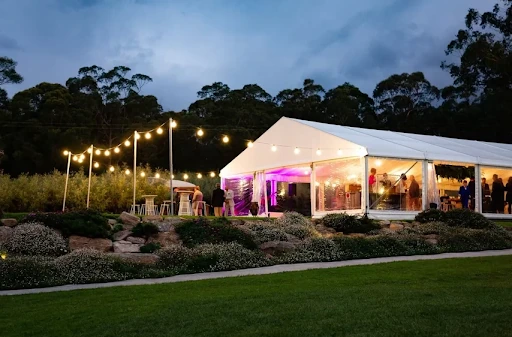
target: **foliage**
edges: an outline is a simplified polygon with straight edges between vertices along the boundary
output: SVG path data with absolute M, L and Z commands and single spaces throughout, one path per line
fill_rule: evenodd
M 141 247 L 140 248 L 140 252 L 143 253 L 153 253 L 157 251 L 161 248 L 161 245 L 158 243 L 151 242 L 151 243 L 145 245 Z
M 318 236 L 318 234 L 310 220 L 299 213 L 295 212 L 285 212 L 282 216 L 275 221 L 275 225 L 282 229 L 285 233 L 292 235 L 300 239 L 303 239 L 311 237 Z
M 191 249 L 180 245 L 172 245 L 174 246 L 165 247 L 158 251 L 157 254 L 159 258 L 158 266 L 161 268 L 170 269 L 174 269 L 178 270 L 186 268 L 188 262 L 194 255 Z
M 112 229 L 111 233 L 113 234 L 123 230 L 124 228 L 122 224 L 116 224 Z
M 494 229 L 499 227 L 480 213 L 473 212 L 467 209 L 454 209 L 446 212 L 445 219 L 446 224 L 450 226 L 457 227 L 476 229 Z
M 67 243 L 61 235 L 55 231 L 41 224 L 35 223 L 25 223 L 15 227 L 10 238 L 5 244 L 5 247 L 9 253 L 36 256 L 57 256 L 65 254 L 68 250 Z
M 367 218 L 358 218 L 358 217 L 346 214 L 328 214 L 321 219 L 321 223 L 326 227 L 334 228 L 337 232 L 341 232 L 346 234 L 357 233 L 366 233 L 376 229 L 380 229 L 380 226 L 371 220 Z
M 191 271 L 216 271 L 233 270 L 260 267 L 268 265 L 269 263 L 262 252 L 250 250 L 235 242 L 227 242 L 229 243 L 213 244 L 205 244 L 197 246 L 194 250 L 195 258 L 190 261 L 187 268 Z
M 180 238 L 185 246 L 189 247 L 193 247 L 197 245 L 209 243 L 236 242 L 249 249 L 256 249 L 257 246 L 250 234 L 232 225 L 227 219 L 223 218 L 213 219 L 211 221 L 205 218 L 197 219 L 186 221 L 176 225 L 175 229 Z
M 37 222 L 54 229 L 58 230 L 66 237 L 73 235 L 95 238 L 107 238 L 109 235 L 110 227 L 106 218 L 103 217 L 99 212 L 92 210 L 84 210 L 65 213 L 37 213 L 28 215 L 19 223 L 24 223 Z
M 255 243 L 259 245 L 265 242 L 274 241 L 288 241 L 287 233 L 283 230 L 275 226 L 275 224 L 269 223 L 264 223 L 260 221 L 258 222 L 246 222 L 245 225 L 251 232 L 254 238 Z
M 156 235 L 159 231 L 158 226 L 152 223 L 142 222 L 138 223 L 135 227 L 131 229 L 132 233 L 132 236 L 138 237 L 142 237 L 147 238 L 151 236 Z
M 418 213 L 415 217 L 415 221 L 422 223 L 437 222 L 441 222 L 445 221 L 446 217 L 446 213 L 438 209 L 429 209 Z
M 6 260 L 0 259 L 0 289 L 4 290 L 11 289 L 33 288 L 54 286 L 60 284 L 56 267 L 51 258 L 38 256 L 9 256 Z
M 469 178 L 474 177 L 474 166 L 470 166 L 466 167 L 464 166 L 442 165 L 435 165 L 436 175 L 440 176 L 440 177 L 456 179 L 459 181 Z

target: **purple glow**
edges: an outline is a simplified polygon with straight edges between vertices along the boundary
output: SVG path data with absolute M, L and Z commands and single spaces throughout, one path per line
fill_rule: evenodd
M 271 186 L 271 206 L 273 206 L 277 205 L 277 182 L 276 180 L 272 180 L 271 182 L 270 180 Z

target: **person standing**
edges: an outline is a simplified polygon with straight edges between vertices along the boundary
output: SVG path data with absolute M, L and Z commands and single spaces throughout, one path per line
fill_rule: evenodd
M 377 187 L 376 172 L 377 172 L 375 168 L 371 168 L 369 177 L 368 178 L 369 198 L 370 204 L 370 208 L 376 207 L 375 203 L 377 199 Z
M 400 201 L 400 210 L 402 211 L 406 211 L 407 209 L 407 183 L 407 178 L 405 174 L 401 174 L 400 179 L 399 185 Z
M 462 207 L 465 209 L 469 208 L 468 207 L 469 201 L 471 194 L 470 189 L 468 186 L 468 182 L 465 180 L 464 180 L 462 185 L 459 190 L 459 195 L 462 203 Z
M 420 202 L 419 202 L 421 194 L 420 188 L 418 183 L 415 179 L 414 175 L 411 175 L 410 178 L 411 181 L 409 187 L 409 206 L 410 210 L 415 211 L 421 210 L 420 209 Z
M 224 204 L 225 198 L 224 200 L 225 191 L 220 188 L 220 184 L 218 182 L 212 194 L 212 205 L 214 209 L 214 214 L 217 218 L 222 216 L 222 209 Z
M 512 177 L 509 177 L 508 181 L 505 188 L 506 194 L 506 201 L 508 205 L 508 214 L 512 214 Z
M 491 195 L 492 205 L 492 209 L 493 213 L 504 213 L 504 188 L 503 184 L 499 179 L 497 174 L 494 174 L 493 177 L 492 190 Z
M 194 215 L 198 216 L 203 215 L 203 195 L 201 191 L 199 186 L 194 187 L 194 192 L 192 200 L 192 206 L 194 213 Z
M 228 211 L 231 216 L 235 216 L 234 207 L 234 195 L 233 191 L 226 187 L 224 196 L 225 200 L 225 217 L 229 216 L 228 215 Z

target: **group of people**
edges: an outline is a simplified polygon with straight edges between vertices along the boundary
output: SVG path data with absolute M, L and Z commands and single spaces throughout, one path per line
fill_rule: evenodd
M 505 213 L 505 209 L 506 203 L 508 208 L 508 214 L 512 214 L 512 177 L 509 177 L 507 184 L 505 186 L 501 177 L 500 179 L 497 174 L 494 173 L 491 188 L 488 184 L 486 178 L 482 178 L 481 183 L 481 189 L 483 197 L 490 197 L 491 200 L 490 205 L 490 210 L 484 210 L 493 213 L 498 213 L 502 214 Z M 471 178 L 469 184 L 465 179 L 459 190 L 459 196 L 461 200 L 463 208 L 475 209 L 475 178 Z
M 421 189 L 419 183 L 415 180 L 415 176 L 411 175 L 408 177 L 403 173 L 398 180 L 394 182 L 390 180 L 387 173 L 384 173 L 380 182 L 380 186 L 383 188 L 383 192 L 378 190 L 377 173 L 377 169 L 373 168 L 370 171 L 369 179 L 368 183 L 370 196 L 370 207 L 376 208 L 375 207 L 378 200 L 378 193 L 384 196 L 392 193 L 400 195 L 400 209 L 403 210 L 417 211 L 421 210 Z
M 234 204 L 234 196 L 233 191 L 226 187 L 225 191 L 220 188 L 220 184 L 216 184 L 216 188 L 212 194 L 212 207 L 213 207 L 215 216 L 223 216 L 223 206 L 225 209 L 224 215 L 226 216 L 230 215 L 235 217 Z M 205 215 L 204 211 L 203 194 L 201 191 L 200 186 L 194 186 L 194 192 L 189 200 L 192 202 L 192 210 L 194 215 L 198 216 Z M 180 200 L 180 194 L 179 190 L 175 187 L 175 199 L 178 203 Z

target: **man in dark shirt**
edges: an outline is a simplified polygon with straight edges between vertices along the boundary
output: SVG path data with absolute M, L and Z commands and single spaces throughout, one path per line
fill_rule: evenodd
M 212 196 L 212 205 L 214 209 L 214 215 L 219 217 L 222 216 L 222 209 L 225 199 L 224 201 L 224 197 L 225 191 L 220 188 L 220 184 L 216 184 L 216 189 L 213 191 Z
M 410 210 L 412 211 L 416 211 L 420 210 L 421 206 L 420 203 L 420 199 L 421 193 L 419 185 L 415 179 L 415 178 L 412 174 L 410 177 L 411 182 L 409 188 L 409 202 Z

